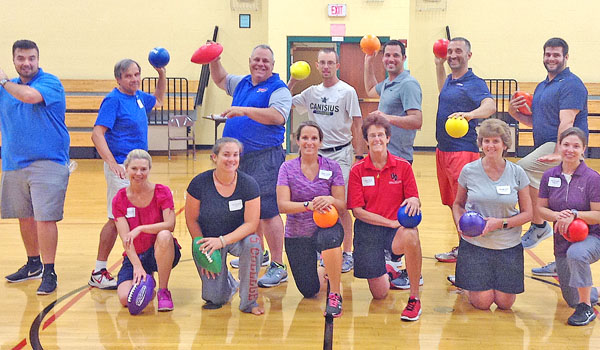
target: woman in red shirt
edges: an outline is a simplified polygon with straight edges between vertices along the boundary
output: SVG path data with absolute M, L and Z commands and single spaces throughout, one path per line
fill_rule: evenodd
M 174 203 L 170 189 L 166 186 L 149 182 L 148 177 L 152 164 L 152 159 L 146 151 L 137 148 L 129 153 L 124 163 L 130 182 L 129 186 L 120 190 L 113 199 L 112 206 L 117 230 L 125 248 L 123 265 L 118 275 L 118 295 L 121 303 L 127 307 L 127 296 L 133 284 L 137 284 L 146 279 L 148 273 L 152 275 L 154 271 L 158 271 L 158 311 L 173 311 L 173 303 L 168 287 L 168 282 L 172 268 L 178 263 L 181 255 L 179 245 L 172 235 L 175 225 Z

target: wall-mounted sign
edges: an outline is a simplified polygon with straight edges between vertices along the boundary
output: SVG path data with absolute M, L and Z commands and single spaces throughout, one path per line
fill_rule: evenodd
M 346 4 L 328 4 L 328 16 L 331 17 L 345 17 L 346 15 Z

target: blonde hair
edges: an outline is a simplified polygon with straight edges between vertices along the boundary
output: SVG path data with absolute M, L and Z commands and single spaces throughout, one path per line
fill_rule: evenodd
M 124 162 L 125 169 L 126 168 L 127 168 L 130 162 L 135 159 L 143 159 L 148 161 L 149 169 L 151 169 L 152 165 L 152 159 L 148 152 L 142 149 L 135 149 L 131 151 L 130 151 L 127 156 Z
M 479 147 L 483 146 L 482 145 L 483 138 L 496 137 L 500 137 L 503 143 L 508 150 L 512 145 L 512 140 L 509 126 L 503 121 L 499 119 L 495 118 L 489 118 L 482 122 L 479 128 L 478 133 L 477 142 Z M 506 156 L 506 150 L 502 153 Z

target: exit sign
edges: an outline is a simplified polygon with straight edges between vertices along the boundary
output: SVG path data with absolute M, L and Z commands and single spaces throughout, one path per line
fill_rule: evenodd
M 328 4 L 328 16 L 331 17 L 345 17 L 346 15 L 346 4 Z

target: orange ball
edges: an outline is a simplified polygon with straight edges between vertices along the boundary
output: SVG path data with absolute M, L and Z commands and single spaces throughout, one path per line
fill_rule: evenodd
M 377 36 L 369 34 L 367 35 L 366 35 L 361 39 L 360 44 L 361 49 L 365 54 L 370 55 L 375 53 L 380 49 L 381 45 L 381 44 Z
M 522 96 L 525 97 L 526 103 L 526 105 L 517 109 L 519 112 L 525 115 L 530 116 L 532 115 L 532 111 L 531 109 L 533 96 L 530 94 L 526 92 L 520 91 L 516 91 L 513 98 L 517 98 Z
M 317 226 L 324 228 L 328 228 L 334 226 L 337 222 L 339 217 L 337 209 L 333 205 L 330 210 L 323 213 L 321 213 L 318 211 L 313 211 L 313 219 Z

